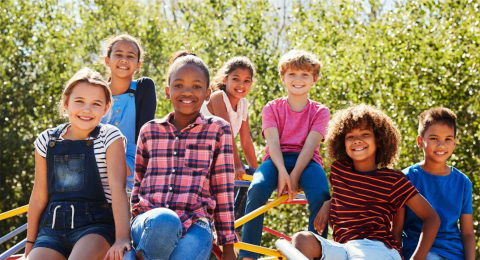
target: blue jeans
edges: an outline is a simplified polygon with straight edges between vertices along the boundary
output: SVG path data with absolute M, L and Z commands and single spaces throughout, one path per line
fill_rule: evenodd
M 133 244 L 136 251 L 142 251 L 143 258 L 147 260 L 153 259 L 190 260 L 205 260 L 209 258 L 212 249 L 213 239 L 211 224 L 198 220 L 190 227 L 182 239 L 182 224 L 178 216 L 174 211 L 164 208 L 156 208 L 137 216 L 133 221 L 131 225 Z
M 309 231 L 316 232 L 313 225 L 314 220 L 324 201 L 330 199 L 328 181 L 325 173 L 322 167 L 312 159 L 304 170 L 299 180 L 299 186 L 305 193 L 308 203 L 308 207 L 310 212 L 308 228 Z M 247 203 L 245 213 L 246 215 L 258 208 L 266 204 L 273 191 L 277 188 L 278 176 L 278 171 L 270 158 L 262 163 L 254 174 L 253 179 L 248 191 L 247 198 Z M 260 245 L 261 239 L 264 214 L 263 214 L 244 224 L 242 240 L 244 242 L 256 245 Z M 283 157 L 286 168 L 289 174 L 295 166 L 299 153 L 283 153 Z M 249 257 L 255 259 L 259 258 L 257 253 L 240 250 L 240 257 Z M 328 232 L 328 227 L 323 232 L 322 236 L 326 237 Z
M 235 220 L 236 220 L 244 216 L 247 198 L 247 194 L 248 188 L 246 187 L 235 187 L 234 190 L 235 197 L 234 204 L 234 212 Z M 255 173 L 256 169 L 248 166 L 246 166 L 242 163 L 245 169 L 245 173 L 249 175 L 253 175 Z M 239 227 L 235 229 L 236 233 L 241 231 L 241 227 Z

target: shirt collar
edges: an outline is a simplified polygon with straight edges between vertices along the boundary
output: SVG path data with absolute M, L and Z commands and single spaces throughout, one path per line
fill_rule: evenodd
M 204 114 L 200 112 L 196 119 L 194 123 L 190 124 L 189 127 L 194 127 L 195 125 L 202 124 L 208 124 L 207 119 L 206 121 Z M 171 118 L 172 117 L 174 116 L 174 112 L 171 112 L 164 117 L 165 118 L 160 119 L 159 123 L 162 124 L 166 125 L 171 123 L 169 122 Z

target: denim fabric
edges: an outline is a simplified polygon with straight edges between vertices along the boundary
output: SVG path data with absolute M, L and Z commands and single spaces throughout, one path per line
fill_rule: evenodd
M 156 208 L 139 215 L 133 220 L 131 225 L 133 244 L 136 251 L 142 251 L 143 257 L 147 260 L 160 260 L 164 259 L 177 260 L 206 260 L 210 255 L 213 242 L 213 237 L 211 224 L 198 220 L 190 227 L 182 239 L 182 224 L 178 216 L 174 211 L 164 208 Z
M 451 259 L 442 256 L 436 253 L 432 252 L 428 252 L 427 256 L 426 256 L 425 260 L 449 260 Z
M 330 199 L 328 181 L 326 175 L 322 167 L 316 161 L 311 160 L 301 175 L 299 182 L 299 188 L 304 190 L 308 202 L 308 206 L 310 213 L 308 227 L 308 231 L 316 232 L 313 225 L 313 222 L 324 201 Z M 266 204 L 273 191 L 277 188 L 278 172 L 270 157 L 261 164 L 255 173 L 247 194 L 247 201 L 245 215 Z M 264 215 L 263 214 L 244 224 L 242 241 L 250 244 L 259 245 L 261 241 L 261 238 Z M 286 168 L 289 174 L 295 166 L 299 153 L 283 153 L 284 161 Z M 240 257 L 249 257 L 255 259 L 259 258 L 257 253 L 240 250 Z M 322 235 L 326 237 L 328 232 L 328 228 L 326 228 Z
M 113 96 L 113 103 L 112 107 L 109 112 L 103 117 L 101 122 L 105 124 L 116 125 L 114 126 L 118 127 L 127 140 L 126 151 L 126 161 L 130 171 L 133 177 L 135 171 L 135 164 L 136 146 L 135 134 L 136 128 L 136 115 L 135 96 L 135 92 L 137 88 L 137 80 L 132 81 L 128 91 L 122 94 Z
M 235 219 L 238 219 L 244 216 L 247 198 L 247 194 L 248 188 L 246 187 L 235 187 L 234 190 L 235 198 L 234 205 L 234 209 Z M 253 175 L 255 173 L 256 169 L 248 166 L 246 166 L 242 163 L 245 169 L 245 173 L 249 175 Z M 235 232 L 240 232 L 242 227 L 238 227 Z
M 115 240 L 115 229 L 112 209 L 106 199 L 96 161 L 94 151 L 94 139 L 99 137 L 100 124 L 91 132 L 88 140 L 68 140 L 58 141 L 61 132 L 68 125 L 60 125 L 50 137 L 46 160 L 47 164 L 47 182 L 49 198 L 49 202 L 39 221 L 39 232 L 33 248 L 44 247 L 52 249 L 59 252 L 67 258 L 70 254 L 76 242 L 85 235 L 92 234 L 98 234 L 105 238 L 108 243 L 113 244 Z
M 33 248 L 43 247 L 52 249 L 60 253 L 68 259 L 73 247 L 78 240 L 89 234 L 98 234 L 105 238 L 111 246 L 115 241 L 115 229 L 112 210 L 109 204 L 105 203 L 65 202 L 54 202 L 49 204 L 39 220 L 39 232 Z
M 366 239 L 358 240 L 351 240 L 344 244 L 338 243 L 332 240 L 328 240 L 316 234 L 314 234 L 319 241 L 322 247 L 322 255 L 321 260 L 327 259 L 346 260 L 403 260 L 399 253 L 396 249 L 390 249 L 386 247 L 384 243 L 379 241 Z

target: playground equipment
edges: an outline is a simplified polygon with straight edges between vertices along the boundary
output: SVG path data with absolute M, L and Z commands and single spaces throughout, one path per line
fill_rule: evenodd
M 264 226 L 263 230 L 280 238 L 274 243 L 278 250 L 277 250 L 240 242 L 234 244 L 234 247 L 240 249 L 270 256 L 261 260 L 274 259 L 304 260 L 308 259 L 290 244 L 291 238 L 284 234 Z M 265 205 L 235 221 L 235 228 L 239 227 L 256 217 L 264 213 L 270 209 L 281 204 L 307 204 L 304 194 L 298 194 L 297 197 L 294 201 L 288 202 L 288 195 L 284 195 L 273 200 L 271 200 Z M 20 258 L 23 255 L 14 255 L 26 246 L 26 239 L 24 239 L 0 255 L 0 260 L 12 260 Z M 28 210 L 28 205 L 26 205 L 1 214 L 0 215 L 0 221 L 15 216 L 26 213 Z M 8 234 L 0 238 L 0 245 L 21 233 L 27 229 L 27 224 L 25 224 Z M 248 187 L 253 177 L 249 175 L 244 175 L 243 177 L 244 181 L 235 181 L 235 186 L 240 187 Z M 126 251 L 123 260 L 136 260 L 135 251 Z M 220 259 L 222 253 L 219 247 L 215 246 L 211 251 Z M 131 176 L 127 184 L 127 188 L 131 190 L 133 188 Z M 129 191 L 127 195 L 131 195 Z

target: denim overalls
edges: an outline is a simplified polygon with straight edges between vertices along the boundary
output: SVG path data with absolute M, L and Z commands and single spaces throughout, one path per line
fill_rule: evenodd
M 99 136 L 101 125 L 97 126 L 89 135 L 87 140 L 59 140 L 61 133 L 70 124 L 62 124 L 55 129 L 48 142 L 46 159 L 47 163 L 47 180 L 49 201 L 39 221 L 39 232 L 33 248 L 46 247 L 58 251 L 67 258 L 76 242 L 82 237 L 89 234 L 98 234 L 105 238 L 111 246 L 115 240 L 115 229 L 112 208 L 106 199 L 100 177 L 94 152 L 94 141 Z

